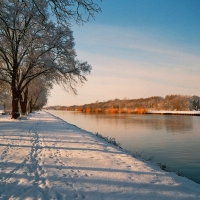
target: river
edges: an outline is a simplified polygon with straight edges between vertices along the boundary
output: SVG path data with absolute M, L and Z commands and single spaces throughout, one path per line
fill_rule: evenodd
M 121 144 L 122 148 L 140 156 L 146 160 L 150 159 L 153 163 L 160 163 L 167 166 L 167 171 L 175 171 L 200 184 L 200 116 L 163 115 L 146 115 L 124 114 L 88 114 L 79 112 L 63 111 L 48 110 L 48 112 L 68 122 L 93 133 L 98 133 L 104 136 L 113 137 Z

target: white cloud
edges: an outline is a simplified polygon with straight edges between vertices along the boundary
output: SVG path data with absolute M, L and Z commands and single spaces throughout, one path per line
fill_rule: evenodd
M 152 96 L 164 96 L 168 94 L 199 95 L 199 79 L 200 69 L 199 65 L 200 61 L 200 57 L 198 54 L 194 53 L 197 47 L 190 46 L 189 44 L 183 44 L 167 43 L 166 39 L 156 35 L 153 33 L 145 33 L 131 29 L 122 29 L 118 27 L 109 27 L 94 25 L 88 25 L 79 29 L 75 28 L 75 39 L 77 43 L 77 50 L 79 59 L 86 60 L 91 64 L 93 68 L 92 73 L 83 87 L 78 87 L 78 91 L 79 95 L 77 97 L 65 93 L 56 87 L 52 92 L 52 96 L 49 101 L 49 105 L 54 105 L 58 104 L 63 105 L 85 104 L 86 103 L 95 102 L 96 100 L 103 101 L 116 98 L 136 98 Z

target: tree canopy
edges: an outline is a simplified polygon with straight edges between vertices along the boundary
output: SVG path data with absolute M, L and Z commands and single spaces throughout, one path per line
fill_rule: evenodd
M 95 14 L 96 13 L 101 12 L 101 9 L 97 3 L 94 3 L 97 1 L 91 0 L 32 0 L 32 1 L 36 6 L 39 12 L 44 16 L 45 16 L 43 10 L 44 3 L 56 18 L 57 22 L 63 24 L 68 24 L 71 19 L 75 20 L 77 24 L 82 23 L 88 21 L 90 17 L 94 18 Z M 25 2 L 30 0 L 21 0 Z
M 43 76 L 50 80 L 62 85 L 67 91 L 71 90 L 76 94 L 76 87 L 78 83 L 83 83 L 86 79 L 85 75 L 89 74 L 91 70 L 91 66 L 86 62 L 79 61 L 76 57 L 74 46 L 75 45 L 73 36 L 67 20 L 73 18 L 79 21 L 83 21 L 82 15 L 80 9 L 83 8 L 88 13 L 88 17 L 93 15 L 94 12 L 98 12 L 100 8 L 91 0 L 75 1 L 56 1 L 52 0 L 48 1 L 44 0 L 0 0 L 0 72 L 1 70 L 0 80 L 5 82 L 11 86 L 12 96 L 12 118 L 16 118 L 19 117 L 19 111 L 18 104 L 21 94 L 30 82 L 39 76 Z M 49 9 L 50 7 L 56 17 L 58 23 L 51 21 L 50 16 Z M 77 4 L 76 12 L 70 8 Z

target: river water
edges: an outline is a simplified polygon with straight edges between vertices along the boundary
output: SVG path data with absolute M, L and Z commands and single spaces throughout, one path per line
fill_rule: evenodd
M 146 160 L 150 159 L 156 163 L 160 163 L 167 166 L 167 171 L 175 171 L 200 184 L 200 116 L 163 115 L 145 115 L 123 114 L 88 114 L 79 112 L 61 111 L 48 110 L 48 112 L 68 122 L 93 133 L 99 133 L 104 136 L 113 137 L 120 143 L 123 148 L 135 154 L 139 155 Z

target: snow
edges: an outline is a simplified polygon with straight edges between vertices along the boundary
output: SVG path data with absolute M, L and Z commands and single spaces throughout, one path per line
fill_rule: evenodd
M 7 200 L 25 200 L 39 199 L 44 200 L 55 199 L 78 200 L 82 199 L 95 200 L 114 200 L 151 199 L 182 199 L 200 199 L 200 185 L 193 182 L 183 177 L 179 177 L 175 173 L 171 173 L 163 171 L 157 166 L 149 162 L 145 162 L 133 157 L 126 151 L 112 145 L 90 133 L 79 128 L 43 111 L 29 115 L 24 121 L 23 118 L 17 120 L 9 119 L 9 116 L 0 116 L 0 199 Z
M 172 111 L 162 110 L 158 111 L 152 110 L 150 110 L 146 113 L 151 114 L 170 114 L 185 115 L 200 115 L 200 111 Z

